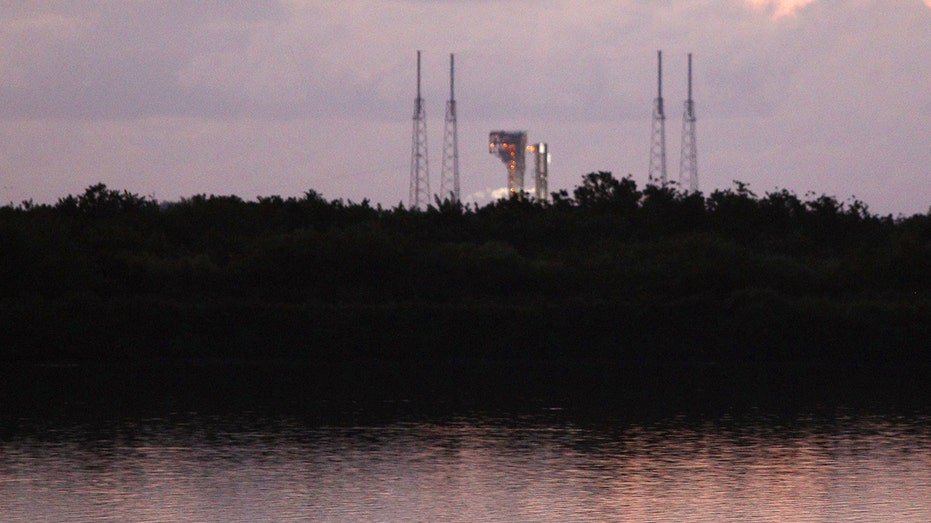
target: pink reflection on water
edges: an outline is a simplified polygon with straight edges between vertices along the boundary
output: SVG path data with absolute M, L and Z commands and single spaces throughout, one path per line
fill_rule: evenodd
M 766 420 L 698 422 L 677 419 L 651 424 L 602 423 L 583 427 L 563 421 L 476 419 L 439 423 L 407 423 L 346 427 L 308 427 L 285 420 L 243 431 L 234 423 L 187 431 L 167 424 L 134 438 L 111 437 L 89 443 L 84 433 L 67 434 L 52 441 L 29 438 L 0 443 L 0 499 L 5 521 L 423 521 L 641 521 L 661 522 L 848 521 L 931 521 L 931 426 L 927 419 L 871 419 L 797 420 L 787 423 Z

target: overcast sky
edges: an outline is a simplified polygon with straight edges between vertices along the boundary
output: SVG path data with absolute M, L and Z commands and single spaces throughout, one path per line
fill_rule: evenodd
M 0 202 L 52 202 L 97 182 L 166 201 L 196 194 L 235 194 L 247 199 L 268 195 L 297 196 L 312 188 L 328 199 L 369 200 L 391 206 L 408 199 L 412 119 L 416 89 L 416 50 L 423 50 L 423 94 L 426 104 L 431 189 L 438 191 L 450 52 L 455 54 L 462 198 L 477 198 L 507 184 L 504 166 L 486 150 L 489 130 L 527 130 L 530 142 L 548 141 L 553 157 L 549 190 L 575 188 L 585 173 L 603 169 L 647 183 L 652 102 L 656 94 L 656 50 L 663 50 L 669 174 L 678 176 L 683 102 L 686 96 L 686 54 L 693 53 L 700 189 L 706 194 L 743 180 L 759 195 L 778 189 L 862 199 L 879 214 L 925 214 L 931 206 L 931 0 L 375 0 L 331 1 L 295 0 L 7 0 L 0 13 Z

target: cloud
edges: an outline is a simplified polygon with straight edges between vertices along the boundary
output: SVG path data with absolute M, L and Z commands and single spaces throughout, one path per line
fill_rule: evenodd
M 816 0 L 746 0 L 748 3 L 757 8 L 764 9 L 771 12 L 773 18 L 780 18 L 785 16 L 794 15 L 798 9 L 802 8 Z
M 416 51 L 423 50 L 423 94 L 426 98 L 432 186 L 438 185 L 449 53 L 455 52 L 462 194 L 485 192 L 505 184 L 504 168 L 487 150 L 487 132 L 496 128 L 528 130 L 531 141 L 547 141 L 560 158 L 550 174 L 550 190 L 575 187 L 584 173 L 603 169 L 645 181 L 652 103 L 656 88 L 656 49 L 663 49 L 669 172 L 676 171 L 687 53 L 694 53 L 700 184 L 706 192 L 742 179 L 761 192 L 775 186 L 862 197 L 874 209 L 927 209 L 931 194 L 926 165 L 931 164 L 926 132 L 931 74 L 931 0 L 825 0 L 785 2 L 770 0 L 592 0 L 582 9 L 568 0 L 439 1 L 421 0 L 330 2 L 315 0 L 259 1 L 101 0 L 91 3 L 49 0 L 15 3 L 0 12 L 0 158 L 1 201 L 32 197 L 45 202 L 99 181 L 144 194 L 240 193 L 246 197 L 279 192 L 295 195 L 313 187 L 329 198 L 370 199 L 390 205 L 407 199 Z
M 509 197 L 509 191 L 507 187 L 500 187 L 498 188 L 487 188 L 470 193 L 469 195 L 463 198 L 463 201 L 483 204 Z
M 798 10 L 804 8 L 817 0 L 745 0 L 747 3 L 756 8 L 768 11 L 775 20 L 782 17 L 796 15 Z M 931 0 L 921 0 L 930 8 L 931 8 Z
M 100 2 L 96 9 L 83 9 L 70 2 L 45 2 L 43 8 L 25 9 L 0 20 L 0 45 L 11 51 L 0 71 L 16 80 L 0 84 L 3 116 L 26 118 L 135 118 L 156 115 L 218 115 L 237 107 L 236 91 L 212 89 L 209 85 L 196 86 L 183 81 L 183 71 L 201 55 L 216 53 L 238 53 L 249 47 L 250 30 L 280 19 L 284 13 L 276 2 L 190 2 L 141 0 L 136 2 Z

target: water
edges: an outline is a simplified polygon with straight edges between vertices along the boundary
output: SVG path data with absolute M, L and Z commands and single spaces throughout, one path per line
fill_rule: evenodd
M 644 425 L 606 421 L 591 425 L 574 424 L 554 412 L 525 419 L 498 419 L 479 416 L 438 422 L 402 422 L 373 425 L 318 426 L 294 419 L 203 418 L 196 414 L 157 419 L 125 420 L 110 426 L 70 426 L 10 439 L 0 444 L 0 504 L 5 522 L 70 521 L 161 522 L 304 521 L 638 521 L 663 522 L 866 521 L 931 522 L 931 421 L 927 418 L 845 417 L 783 421 L 762 418 L 703 420 L 671 418 Z
M 931 522 L 931 417 L 919 411 L 864 405 L 817 404 L 785 410 L 717 405 L 698 410 L 668 404 L 631 413 L 624 403 L 584 410 L 572 401 L 519 397 L 502 409 L 476 404 L 420 402 L 394 398 L 333 403 L 331 397 L 302 401 L 306 408 L 285 410 L 263 402 L 216 407 L 214 401 L 189 403 L 159 395 L 157 401 L 129 404 L 118 394 L 99 404 L 56 396 L 62 402 L 4 416 L 0 442 L 0 522 L 66 522 L 457 521 L 809 522 Z M 28 397 L 48 398 L 34 391 Z

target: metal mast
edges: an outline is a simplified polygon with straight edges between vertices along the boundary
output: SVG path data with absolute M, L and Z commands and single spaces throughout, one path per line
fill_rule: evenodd
M 688 53 L 688 98 L 684 105 L 684 110 L 682 132 L 682 143 L 681 147 L 679 181 L 681 187 L 693 192 L 698 191 L 697 155 L 696 134 L 696 119 L 692 94 L 692 54 Z
M 652 181 L 658 181 L 664 186 L 667 181 L 665 134 L 665 118 L 662 93 L 662 52 L 658 50 L 658 97 L 654 100 L 649 170 L 649 179 Z
M 410 208 L 421 208 L 429 205 L 430 190 L 429 184 L 426 125 L 424 101 L 421 95 L 421 51 L 417 50 L 417 94 L 413 117 L 412 145 L 411 154 L 410 185 L 409 204 Z
M 454 203 L 460 201 L 459 164 L 456 111 L 456 104 L 454 94 L 454 55 L 450 53 L 450 97 L 447 103 L 445 119 L 440 198 L 449 200 Z

